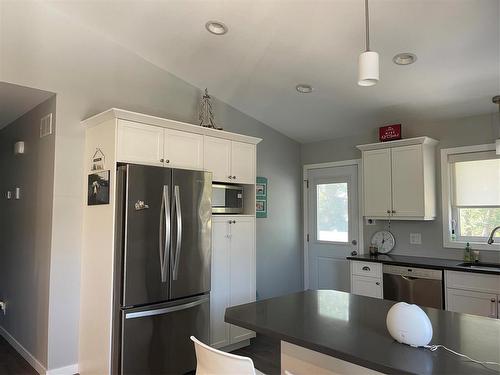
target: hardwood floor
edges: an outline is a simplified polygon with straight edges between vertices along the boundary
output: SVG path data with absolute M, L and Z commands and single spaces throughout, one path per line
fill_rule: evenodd
M 37 375 L 37 373 L 30 365 L 4 338 L 0 336 L 0 374 L 5 375 Z
M 251 340 L 251 345 L 232 352 L 234 354 L 249 357 L 253 360 L 255 367 L 266 375 L 280 374 L 280 341 L 261 335 L 257 335 L 257 337 Z

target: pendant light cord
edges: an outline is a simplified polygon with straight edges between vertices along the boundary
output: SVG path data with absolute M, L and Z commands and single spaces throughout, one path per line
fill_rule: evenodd
M 368 0 L 365 0 L 365 15 L 366 33 L 366 51 L 370 51 L 370 47 L 369 28 L 369 13 Z

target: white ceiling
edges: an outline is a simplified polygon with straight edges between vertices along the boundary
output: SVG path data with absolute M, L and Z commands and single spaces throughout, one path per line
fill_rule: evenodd
M 45 0 L 51 5 L 131 50 L 149 61 L 200 88 L 208 87 L 213 95 L 300 142 L 308 142 L 359 133 L 366 129 L 393 122 L 450 118 L 493 112 L 498 109 L 491 103 L 491 97 L 500 93 L 500 0 L 370 0 L 372 49 L 381 55 L 381 81 L 374 87 L 357 87 L 357 57 L 364 47 L 364 0 L 235 0 L 93 1 L 83 0 L 63 1 Z M 222 21 L 229 27 L 229 33 L 223 36 L 210 35 L 203 26 L 211 19 Z M 398 52 L 414 52 L 419 60 L 412 66 L 396 66 L 391 59 Z M 312 94 L 298 94 L 294 89 L 297 83 L 307 83 L 315 86 Z
M 0 129 L 1 129 L 9 124 L 49 98 L 54 95 L 53 93 L 36 89 L 25 87 L 4 82 L 0 82 Z

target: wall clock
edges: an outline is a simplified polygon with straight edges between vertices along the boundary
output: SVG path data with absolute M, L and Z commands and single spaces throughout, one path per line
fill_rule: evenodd
M 394 236 L 391 232 L 384 230 L 375 232 L 373 235 L 371 241 L 371 245 L 377 246 L 379 253 L 385 254 L 389 252 L 394 248 L 395 244 L 395 240 Z

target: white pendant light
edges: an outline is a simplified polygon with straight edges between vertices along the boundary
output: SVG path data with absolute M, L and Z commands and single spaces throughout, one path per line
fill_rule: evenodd
M 379 80 L 379 57 L 378 53 L 370 50 L 369 27 L 369 17 L 368 0 L 365 0 L 365 12 L 366 34 L 366 48 L 365 52 L 361 53 L 358 60 L 358 85 L 363 86 L 372 86 L 376 84 Z

